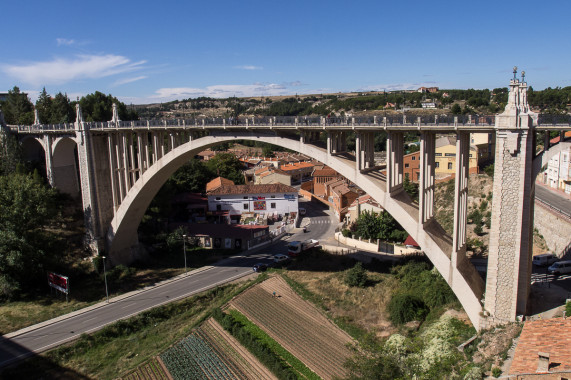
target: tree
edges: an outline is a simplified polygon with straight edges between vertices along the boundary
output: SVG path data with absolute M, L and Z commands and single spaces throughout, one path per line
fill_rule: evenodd
M 35 106 L 39 116 L 40 123 L 45 124 L 52 123 L 52 119 L 53 101 L 51 97 L 47 93 L 45 87 L 44 87 L 37 100 Z
M 51 124 L 70 123 L 74 122 L 76 117 L 75 109 L 67 95 L 60 92 L 56 94 L 52 102 L 52 109 L 50 122 Z M 43 121 L 40 116 L 41 121 Z
M 403 183 L 403 187 L 405 191 L 413 200 L 418 201 L 419 195 L 419 187 L 417 183 L 414 183 L 410 181 L 408 173 L 405 173 L 405 177 Z
M 0 298 L 14 298 L 20 290 L 24 290 L 40 278 L 46 264 L 52 260 L 50 247 L 54 241 L 44 227 L 56 216 L 55 203 L 56 191 L 46 186 L 32 175 L 15 173 L 0 177 Z
M 236 156 L 230 153 L 217 153 L 212 159 L 208 160 L 206 165 L 209 170 L 217 177 L 218 176 L 232 180 L 236 184 L 244 184 L 244 177 L 242 171 L 243 165 L 236 157 Z
M 363 267 L 361 262 L 357 262 L 354 267 L 348 270 L 345 276 L 344 282 L 349 286 L 356 287 L 365 287 L 367 280 L 367 274 Z
M 197 193 L 201 193 L 205 192 L 206 184 L 215 177 L 215 174 L 211 172 L 207 166 L 201 161 L 196 159 L 191 159 L 191 160 L 178 169 L 168 181 L 172 181 L 175 187 L 178 192 L 188 191 Z
M 1 105 L 2 110 L 7 124 L 20 125 L 24 124 L 28 125 L 32 124 L 34 120 L 33 105 L 26 93 L 21 93 L 19 88 L 16 86 L 11 90 L 9 90 L 7 98 Z
M 117 104 L 119 117 L 122 120 L 137 120 L 138 117 L 135 111 L 128 111 L 126 105 L 111 95 L 106 95 L 98 91 L 87 95 L 81 98 L 79 102 L 82 110 L 83 116 L 86 121 L 95 121 L 99 122 L 110 121 L 112 118 L 112 108 L 114 103 Z
M 262 153 L 263 157 L 275 157 L 274 151 L 271 145 L 267 145 L 262 148 Z
M 457 115 L 462 113 L 462 109 L 459 104 L 458 105 L 457 103 L 453 105 L 451 109 L 452 114 L 453 114 Z
M 15 172 L 18 165 L 22 163 L 22 154 L 21 147 L 16 138 L 12 135 L 5 133 L 0 129 L 0 176 L 9 174 Z

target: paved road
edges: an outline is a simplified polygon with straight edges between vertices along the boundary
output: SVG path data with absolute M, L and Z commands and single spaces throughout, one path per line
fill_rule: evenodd
M 547 189 L 541 185 L 536 185 L 535 189 L 535 195 L 537 199 L 567 213 L 567 215 L 571 215 L 571 200 L 568 199 L 558 194 Z
M 127 298 L 117 299 L 100 307 L 8 339 L 0 336 L 0 368 L 38 352 L 42 352 L 77 338 L 84 333 L 91 333 L 115 321 L 135 315 L 141 312 L 166 303 L 181 299 L 219 285 L 251 274 L 253 264 L 257 262 L 264 262 L 268 264 L 272 263 L 272 255 L 280 253 L 287 253 L 287 243 L 292 240 L 317 239 L 332 233 L 336 225 L 330 221 L 330 212 L 320 205 L 306 202 L 299 205 L 307 209 L 307 214 L 301 222 L 308 225 L 308 233 L 299 232 L 273 245 L 269 248 L 262 248 L 256 252 L 247 256 L 236 256 L 217 263 L 213 267 L 187 276 L 177 280 L 139 293 Z

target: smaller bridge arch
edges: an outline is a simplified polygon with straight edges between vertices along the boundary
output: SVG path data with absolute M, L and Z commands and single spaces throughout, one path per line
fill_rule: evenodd
M 78 168 L 77 145 L 75 139 L 68 137 L 63 137 L 55 140 L 53 144 L 52 161 L 52 167 L 53 183 L 56 188 L 65 193 L 77 198 L 81 193 Z

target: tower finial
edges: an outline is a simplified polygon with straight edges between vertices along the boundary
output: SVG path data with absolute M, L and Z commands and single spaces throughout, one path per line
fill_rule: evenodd
M 525 71 L 522 71 L 521 74 L 522 78 L 522 82 L 525 82 Z
M 517 66 L 514 66 L 513 69 L 514 81 L 518 79 L 516 79 L 517 69 L 518 69 Z

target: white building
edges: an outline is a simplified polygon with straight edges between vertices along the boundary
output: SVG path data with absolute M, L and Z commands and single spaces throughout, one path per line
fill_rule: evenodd
M 567 193 L 571 193 L 571 174 L 570 170 L 571 168 L 570 163 L 571 153 L 571 149 L 567 149 L 552 157 L 549 161 L 545 172 L 546 176 L 546 182 L 550 187 L 563 190 Z
M 208 194 L 208 210 L 214 212 L 228 212 L 229 215 L 240 215 L 243 213 L 249 213 L 273 215 L 284 215 L 294 212 L 298 213 L 298 193 L 295 188 L 279 183 L 271 184 L 224 186 Z

